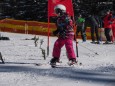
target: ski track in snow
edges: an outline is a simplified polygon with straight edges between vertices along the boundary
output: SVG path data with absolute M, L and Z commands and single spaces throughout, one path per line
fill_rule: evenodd
M 10 41 L 0 40 L 0 51 L 2 54 L 5 64 L 0 64 L 0 86 L 115 86 L 115 45 L 105 45 L 99 44 L 101 45 L 95 44 L 91 44 L 89 39 L 86 43 L 83 43 L 78 39 L 79 42 L 78 45 L 79 54 L 78 61 L 82 63 L 82 65 L 81 66 L 77 65 L 74 67 L 70 67 L 52 68 L 50 67 L 49 62 L 52 57 L 52 52 L 54 41 L 58 38 L 54 37 L 50 37 L 50 55 L 46 57 L 46 60 L 44 60 L 40 47 L 40 40 L 43 39 L 44 41 L 41 47 L 47 52 L 47 37 L 38 35 L 40 39 L 39 39 L 37 48 L 34 45 L 34 40 L 23 40 L 27 38 L 30 39 L 34 37 L 34 35 L 23 34 L 9 33 L 5 32 L 1 32 L 2 35 L 10 38 Z M 67 59 L 66 54 L 65 47 L 62 48 L 61 57 L 61 61 L 62 61 L 61 65 L 67 65 L 68 60 Z M 95 52 L 99 54 L 100 55 L 95 54 Z M 74 43 L 73 41 L 74 45 L 75 47 L 75 41 Z

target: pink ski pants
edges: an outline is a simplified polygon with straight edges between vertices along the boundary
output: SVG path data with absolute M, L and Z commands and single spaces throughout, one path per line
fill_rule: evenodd
M 58 58 L 60 58 L 61 49 L 64 45 L 64 43 L 66 48 L 68 59 L 76 59 L 75 53 L 73 47 L 73 43 L 72 39 L 68 38 L 66 39 L 58 38 L 54 44 L 53 53 L 53 57 Z

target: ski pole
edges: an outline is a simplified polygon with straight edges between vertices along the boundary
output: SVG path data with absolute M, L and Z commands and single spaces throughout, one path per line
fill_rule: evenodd
M 2 57 L 1 51 L 0 53 L 0 59 L 4 65 L 4 63 L 5 63 Z
M 97 55 L 100 55 L 98 53 L 93 50 L 86 47 L 87 46 L 79 45 L 81 46 L 92 52 Z
M 78 52 L 78 46 L 76 33 L 76 29 L 77 29 L 74 23 L 75 36 L 76 48 L 76 53 L 77 57 L 79 57 Z
M 79 57 L 78 52 L 78 46 L 77 41 L 76 30 L 77 28 L 75 22 L 74 13 L 73 15 L 73 22 L 74 20 L 73 24 L 74 32 L 75 36 L 74 34 L 76 45 L 76 53 L 77 57 Z

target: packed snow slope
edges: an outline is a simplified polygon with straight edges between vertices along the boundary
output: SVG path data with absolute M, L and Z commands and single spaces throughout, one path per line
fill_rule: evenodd
M 78 43 L 78 51 L 79 57 L 77 58 L 79 63 L 82 63 L 82 65 L 76 65 L 73 67 L 69 67 L 67 64 L 68 60 L 66 54 L 65 45 L 62 49 L 61 55 L 61 59 L 59 59 L 63 62 L 59 65 L 63 66 L 59 68 L 51 68 L 49 64 L 50 60 L 52 56 L 53 45 L 57 37 L 50 37 L 50 47 L 49 56 L 47 56 L 47 38 L 48 37 L 44 36 L 37 35 L 39 38 L 37 47 L 35 47 L 34 40 L 31 40 L 35 35 L 11 33 L 4 32 L 0 32 L 1 35 L 10 38 L 10 40 L 0 40 L 0 51 L 5 62 L 5 64 L 2 64 L 0 60 L 0 86 L 115 86 L 115 45 L 113 44 L 106 45 L 102 44 L 90 44 L 91 40 L 87 40 L 87 42 L 83 43 L 79 38 Z M 74 41 L 74 50 L 76 50 L 75 48 L 76 44 Z M 44 55 L 42 51 L 42 50 L 46 50 Z M 44 56 L 45 54 L 46 60 L 44 60 Z

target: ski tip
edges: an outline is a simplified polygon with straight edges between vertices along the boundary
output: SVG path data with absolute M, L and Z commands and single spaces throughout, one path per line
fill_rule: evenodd
M 51 66 L 52 68 L 56 68 L 56 66 L 52 65 Z
M 82 64 L 80 61 L 79 65 L 81 66 Z
M 43 64 L 37 63 L 33 64 L 36 66 L 41 66 Z

